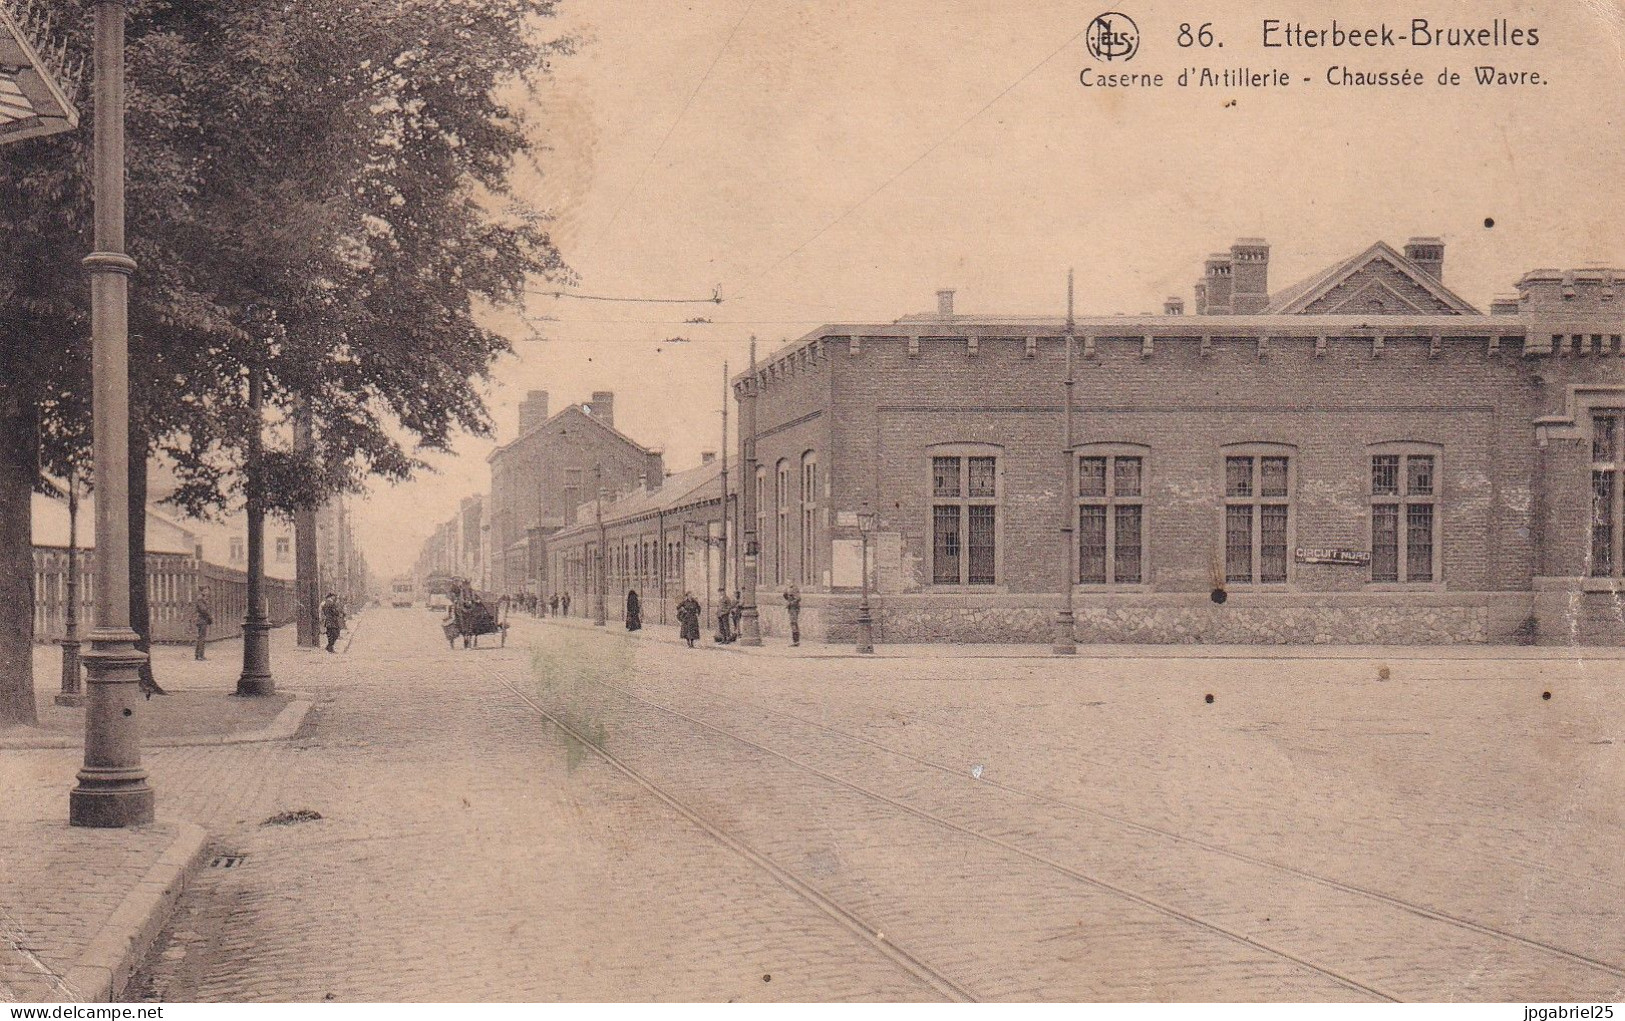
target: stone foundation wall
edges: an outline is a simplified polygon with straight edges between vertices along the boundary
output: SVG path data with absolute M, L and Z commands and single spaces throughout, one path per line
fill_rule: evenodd
M 1454 593 L 1414 596 L 1325 597 L 1296 594 L 1260 598 L 1234 597 L 1223 605 L 1185 595 L 1151 594 L 1115 598 L 1105 605 L 1080 599 L 1075 607 L 1075 638 L 1083 644 L 1424 645 L 1531 642 L 1537 638 L 1528 628 L 1530 597 L 1527 593 Z M 1059 601 L 1053 597 L 889 597 L 873 601 L 874 641 L 883 644 L 940 642 L 1049 644 Z M 802 613 L 803 640 L 846 644 L 856 639 L 857 604 L 841 596 L 813 597 Z M 781 606 L 762 608 L 763 635 L 784 637 L 788 621 Z

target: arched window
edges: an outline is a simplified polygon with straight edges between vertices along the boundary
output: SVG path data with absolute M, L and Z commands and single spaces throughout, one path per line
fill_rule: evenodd
M 789 463 L 787 459 L 780 459 L 776 468 L 775 497 L 774 573 L 775 585 L 782 585 L 786 582 L 788 573 L 789 526 L 790 500 Z
M 755 520 L 754 524 L 756 549 L 756 561 L 758 565 L 758 579 L 765 582 L 766 572 L 762 568 L 764 558 L 760 554 L 760 550 L 765 546 L 767 535 L 766 530 L 767 522 L 766 487 L 767 471 L 765 466 L 758 466 L 755 475 Z M 754 552 L 747 549 L 747 554 Z
M 807 451 L 801 457 L 801 489 L 800 574 L 801 584 L 810 586 L 816 584 L 817 568 L 817 518 L 819 473 L 815 451 Z

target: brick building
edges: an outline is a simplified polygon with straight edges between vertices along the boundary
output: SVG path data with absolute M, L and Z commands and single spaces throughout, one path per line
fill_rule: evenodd
M 571 594 L 571 616 L 592 618 L 601 575 L 608 620 L 623 620 L 627 590 L 639 592 L 645 621 L 675 624 L 675 607 L 685 591 L 693 592 L 709 617 L 719 586 L 738 587 L 736 547 L 737 486 L 731 486 L 724 513 L 721 462 L 708 452 L 700 465 L 669 476 L 657 487 L 643 486 L 598 504 L 592 499 L 578 507 L 574 523 L 548 537 L 544 588 L 548 593 Z M 601 565 L 597 559 L 600 548 L 604 553 Z
M 546 391 L 531 391 L 520 405 L 518 436 L 489 455 L 491 486 L 488 509 L 489 542 L 488 589 L 505 593 L 522 593 L 531 585 L 544 592 L 540 571 L 546 560 L 546 537 L 576 522 L 577 508 L 603 487 L 611 493 L 628 492 L 642 486 L 658 489 L 665 475 L 661 451 L 644 447 L 614 428 L 614 393 L 595 391 L 590 402 L 570 405 L 550 417 Z
M 1190 316 L 1174 297 L 1159 316 L 1084 317 L 1075 321 L 1074 449 L 1061 450 L 1067 323 L 1062 317 L 976 317 L 955 314 L 952 291 L 940 293 L 938 311 L 893 322 L 824 325 L 734 380 L 744 416 L 755 402 L 756 455 L 741 515 L 758 544 L 763 631 L 785 631 L 779 588 L 793 579 L 804 592 L 803 628 L 813 637 L 851 638 L 861 555 L 857 513 L 866 506 L 879 516 L 871 541 L 876 640 L 1050 641 L 1067 582 L 1072 583 L 1080 641 L 1191 642 L 1346 642 L 1621 641 L 1625 628 L 1616 599 L 1625 562 L 1625 366 L 1618 270 L 1532 271 L 1517 281 L 1518 295 L 1482 313 L 1445 285 L 1443 242 L 1418 237 L 1399 250 L 1381 242 L 1295 285 L 1270 291 L 1268 244 L 1251 238 L 1207 259 Z

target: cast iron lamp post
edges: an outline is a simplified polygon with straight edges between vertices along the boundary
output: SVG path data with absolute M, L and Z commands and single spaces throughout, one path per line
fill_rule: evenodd
M 876 524 L 876 516 L 866 500 L 857 516 L 861 538 L 861 592 L 857 623 L 857 640 L 856 651 L 861 654 L 870 654 L 874 652 L 872 619 L 870 603 L 869 570 L 869 537 Z
M 154 820 L 155 796 L 141 765 L 138 723 L 140 667 L 147 657 L 135 647 L 139 637 L 130 627 L 128 499 L 128 280 L 137 264 L 125 254 L 124 42 L 127 0 L 96 0 L 94 15 L 94 252 L 84 260 L 91 286 L 94 475 L 97 482 L 95 608 L 90 651 L 85 657 L 88 693 L 83 764 L 70 795 L 69 822 L 76 826 L 112 828 L 146 824 Z
M 264 531 L 265 513 L 262 428 L 264 371 L 260 356 L 256 355 L 249 369 L 249 402 L 250 418 L 246 457 L 247 525 L 247 605 L 243 625 L 243 668 L 235 693 L 240 696 L 261 696 L 273 694 L 276 689 L 270 666 L 269 634 L 271 629 L 264 594 Z M 267 331 L 275 324 L 266 322 Z

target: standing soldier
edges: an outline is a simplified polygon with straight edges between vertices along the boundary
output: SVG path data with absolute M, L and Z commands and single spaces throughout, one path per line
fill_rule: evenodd
M 346 623 L 346 615 L 337 595 L 333 593 L 328 593 L 321 607 L 321 621 L 327 638 L 326 651 L 330 653 L 336 653 L 335 645 Z
M 557 617 L 559 612 L 560 598 L 558 594 L 554 593 L 549 596 L 547 603 L 547 610 L 549 616 Z
M 568 617 L 570 610 L 571 596 L 567 590 L 560 598 L 561 609 L 563 616 Z
M 783 593 L 789 620 L 789 626 L 792 646 L 799 646 L 800 637 L 799 624 L 799 615 L 801 607 L 801 598 L 798 586 L 792 581 L 786 588 Z
M 733 640 L 731 629 L 733 613 L 733 605 L 725 588 L 719 588 L 716 610 L 717 632 L 715 639 L 719 644 L 727 644 Z
M 210 590 L 207 586 L 200 586 L 193 606 L 196 629 L 195 660 L 202 661 L 206 659 L 205 653 L 208 629 L 212 622 L 209 594 Z

